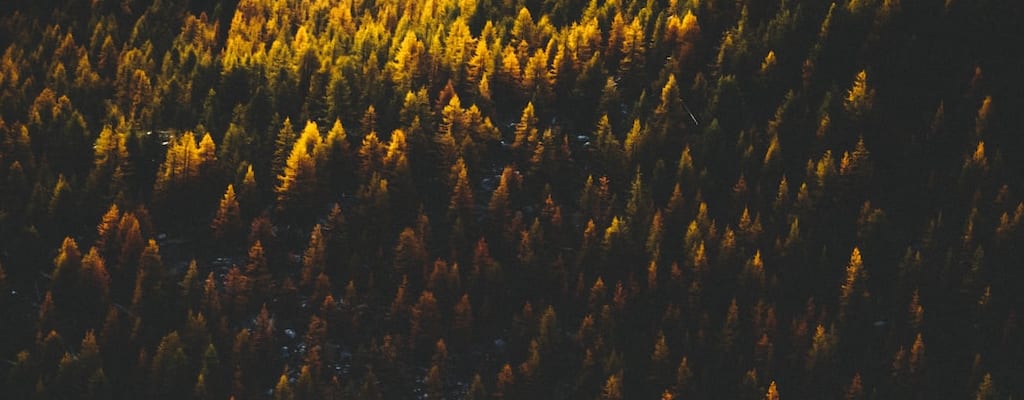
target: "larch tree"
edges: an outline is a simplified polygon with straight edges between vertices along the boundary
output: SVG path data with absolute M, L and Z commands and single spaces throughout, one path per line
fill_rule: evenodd
M 604 261 L 612 265 L 621 261 L 628 251 L 631 232 L 627 222 L 617 216 L 612 218 L 612 221 L 606 229 L 603 238 L 602 245 L 604 252 Z
M 909 372 L 914 375 L 921 375 L 926 363 L 925 350 L 925 345 L 921 334 L 918 333 L 911 347 L 910 355 L 908 364 Z
M 439 399 L 444 398 L 444 384 L 442 375 L 439 367 L 435 365 L 431 367 L 428 371 L 424 381 L 427 390 L 427 398 L 432 399 Z
M 474 206 L 474 198 L 472 189 L 470 185 L 467 167 L 463 159 L 459 158 L 454 166 L 452 167 L 450 180 L 453 184 L 448 210 L 451 218 L 461 217 L 465 223 L 471 216 Z
M 494 230 L 491 234 L 501 234 L 509 222 L 512 215 L 512 191 L 517 188 L 517 173 L 511 165 L 506 165 L 503 170 L 497 187 L 492 193 L 488 205 L 488 209 L 492 223 L 490 228 Z
M 769 50 L 765 57 L 762 61 L 760 69 L 760 75 L 763 77 L 767 77 L 775 71 L 778 63 L 776 55 L 774 50 Z
M 453 308 L 453 332 L 459 340 L 455 343 L 467 343 L 472 337 L 472 331 L 474 323 L 473 308 L 468 294 L 464 294 Z
M 388 147 L 382 142 L 375 131 L 371 131 L 363 138 L 361 146 L 358 151 L 359 169 L 360 177 L 366 179 L 375 173 L 379 173 L 383 172 L 384 160 L 387 154 Z
M 429 255 L 424 238 L 414 228 L 406 227 L 400 234 L 394 250 L 394 269 L 397 276 L 420 273 L 421 269 L 425 268 Z
M 852 177 L 856 183 L 863 184 L 865 180 L 871 177 L 873 170 L 871 159 L 871 154 L 864 142 L 863 136 L 860 136 L 852 152 L 844 152 L 843 156 L 840 163 L 839 173 L 844 176 Z
M 301 283 L 305 286 L 309 286 L 317 276 L 324 272 L 326 267 L 326 241 L 324 238 L 321 225 L 317 224 L 312 228 L 308 245 L 302 259 Z
M 359 398 L 369 400 L 380 400 L 384 398 L 380 391 L 380 384 L 377 377 L 374 373 L 372 368 L 363 376 L 363 381 L 359 393 Z
M 222 307 L 215 273 L 211 270 L 203 282 L 203 289 L 200 308 L 205 315 L 212 320 L 218 320 L 221 316 Z
M 220 240 L 236 238 L 241 230 L 242 226 L 240 206 L 235 193 L 233 185 L 229 184 L 220 202 L 214 218 L 211 224 L 211 229 L 215 240 Z
M 323 145 L 325 150 L 323 155 L 324 159 L 320 166 L 321 169 L 320 174 L 328 177 L 322 182 L 328 186 L 328 192 L 333 191 L 337 191 L 349 187 L 351 178 L 352 160 L 351 148 L 346 131 L 340 119 L 336 119 L 324 139 Z
M 997 398 L 997 393 L 992 377 L 991 373 L 985 373 L 975 392 L 974 397 L 977 400 L 991 400 Z
M 641 25 L 641 17 L 635 16 L 630 23 L 624 27 L 621 45 L 621 50 L 622 57 L 618 66 L 618 72 L 620 76 L 628 78 L 635 78 L 639 76 L 645 65 L 646 49 L 647 40 L 645 33 L 645 28 Z
M 745 286 L 749 290 L 759 293 L 764 286 L 766 281 L 764 266 L 760 250 L 756 250 L 754 256 L 745 263 L 740 273 L 741 284 Z
M 439 334 L 440 324 L 440 316 L 437 301 L 433 293 L 430 291 L 424 290 L 415 305 L 410 309 L 410 344 L 415 347 L 422 347 L 423 344 L 432 343 L 435 337 Z
M 84 311 L 82 301 L 87 299 L 83 282 L 86 278 L 83 272 L 83 260 L 82 255 L 75 240 L 67 236 L 63 241 L 57 255 L 53 261 L 54 269 L 51 275 L 51 287 L 46 296 L 50 297 L 52 292 L 51 307 L 40 307 L 40 320 L 43 320 L 44 309 L 49 308 L 47 320 L 52 319 L 52 323 L 60 323 L 60 327 L 66 327 L 70 321 Z
M 95 247 L 99 248 L 101 252 L 106 258 L 111 259 L 117 249 L 118 244 L 118 224 L 121 218 L 121 213 L 116 203 L 111 205 L 107 212 L 103 214 L 96 229 L 97 237 L 94 243 Z
M 466 397 L 467 400 L 485 400 L 489 397 L 487 390 L 482 381 L 482 379 L 479 373 L 474 375 L 474 376 L 467 392 Z
M 669 349 L 664 332 L 663 331 L 659 331 L 655 341 L 651 357 L 652 368 L 656 371 L 661 371 L 666 370 L 669 354 Z
M 780 400 L 779 392 L 775 381 L 772 381 L 769 386 L 765 395 L 764 400 Z
M 512 93 L 516 93 L 521 88 L 522 80 L 522 63 L 518 55 L 515 47 L 510 42 L 502 48 L 500 57 L 500 64 L 498 64 L 496 73 L 498 78 L 498 82 L 502 84 L 502 87 Z M 525 41 L 520 42 L 525 44 Z
M 91 247 L 89 251 L 81 260 L 82 296 L 81 303 L 85 308 L 82 319 L 88 321 L 99 322 L 106 310 L 110 297 L 110 276 L 104 260 L 96 247 Z
M 289 379 L 287 371 L 281 373 L 281 375 L 278 381 L 273 390 L 274 394 L 274 400 L 295 400 L 295 394 L 290 384 L 289 383 Z
M 845 400 L 861 400 L 865 398 L 863 386 L 861 377 L 860 373 L 856 373 L 853 377 L 850 383 L 847 387 L 844 397 Z
M 202 278 L 198 269 L 198 264 L 196 260 L 192 259 L 189 264 L 183 277 L 179 285 L 181 288 L 181 297 L 187 309 L 199 309 L 200 301 L 200 296 L 202 293 Z
M 125 272 L 132 271 L 138 262 L 139 256 L 146 245 L 145 239 L 143 239 L 140 222 L 133 212 L 126 212 L 122 216 L 119 222 L 117 231 L 120 237 L 118 241 L 120 243 L 119 268 Z
M 641 124 L 639 119 L 635 119 L 631 128 L 626 136 L 624 144 L 624 149 L 627 159 L 629 165 L 636 165 L 638 161 L 643 159 L 649 148 L 650 142 L 648 141 L 647 130 Z
M 167 294 L 164 280 L 165 276 L 163 261 L 160 255 L 160 249 L 155 240 L 150 239 L 147 245 L 139 257 L 135 286 L 131 301 L 131 310 L 136 317 L 141 319 L 152 318 L 156 319 L 167 312 Z M 143 332 L 149 334 L 160 325 L 154 322 Z
M 191 387 L 188 360 L 178 332 L 172 332 L 163 337 L 153 357 L 150 369 L 150 385 L 147 393 L 150 398 L 159 399 L 178 399 L 186 397 Z
M 248 164 L 242 177 L 237 194 L 237 198 L 240 205 L 242 207 L 243 215 L 247 218 L 252 215 L 260 202 L 260 196 L 256 179 L 256 175 L 252 164 Z
M 990 123 L 992 111 L 992 96 L 986 96 L 983 100 L 981 105 L 978 110 L 975 120 L 974 135 L 978 138 L 982 138 L 988 130 L 988 127 Z
M 614 178 L 621 178 L 626 175 L 622 173 L 625 169 L 625 153 L 621 144 L 615 135 L 612 131 L 612 127 L 607 114 L 600 117 L 598 121 L 594 135 L 596 143 L 596 149 L 600 170 Z M 616 181 L 621 181 L 621 179 L 612 179 Z
M 248 260 L 245 267 L 245 273 L 253 285 L 253 294 L 257 304 L 261 303 L 270 296 L 274 289 L 274 285 L 266 256 L 261 242 L 257 239 L 248 250 Z
M 671 55 L 673 62 L 680 66 L 689 65 L 693 62 L 691 56 L 701 36 L 701 28 L 697 17 L 692 10 L 687 10 L 686 14 L 681 18 L 677 15 L 670 15 L 666 21 L 662 42 L 669 44 L 668 48 L 675 49 Z
M 719 344 L 722 351 L 726 354 L 730 354 L 735 348 L 739 327 L 739 323 L 738 306 L 735 298 L 733 298 L 727 310 L 721 331 Z
M 868 79 L 866 70 L 861 70 L 856 76 L 851 87 L 847 92 L 844 102 L 844 106 L 850 118 L 855 121 L 862 121 L 870 112 L 874 102 L 875 90 L 868 85 Z
M 117 190 L 124 189 L 119 186 L 124 184 L 123 180 L 129 166 L 129 156 L 126 145 L 127 136 L 121 132 L 117 132 L 109 125 L 105 125 L 95 142 L 94 149 L 93 169 L 90 173 L 87 184 L 89 192 L 98 195 L 104 200 L 117 195 Z
M 525 160 L 528 160 L 538 142 L 539 134 L 537 123 L 538 121 L 533 103 L 531 102 L 526 105 L 522 111 L 519 122 L 515 125 L 514 138 L 512 145 L 513 151 L 517 153 L 517 157 L 521 164 L 526 165 Z
M 80 278 L 82 255 L 75 240 L 70 237 L 66 237 L 63 241 L 61 247 L 53 261 L 54 267 L 51 277 L 54 287 L 68 287 L 65 291 L 71 292 L 70 286 L 77 283 Z
M 197 152 L 198 170 L 200 176 L 208 178 L 216 170 L 218 157 L 217 151 L 217 147 L 209 132 L 205 132 L 201 138 L 196 148 Z M 231 157 L 223 157 L 229 167 L 234 167 L 239 160 L 236 154 Z M 225 137 L 225 145 L 227 140 Z
M 818 324 L 811 342 L 811 347 L 808 352 L 806 367 L 809 372 L 813 374 L 818 374 L 827 373 L 828 369 L 832 367 L 833 357 L 838 340 L 834 332 L 827 331 L 824 326 Z
M 641 234 L 648 223 L 654 206 L 651 196 L 650 184 L 645 182 L 639 168 L 637 168 L 634 177 L 631 182 L 624 211 L 624 217 L 631 232 Z
M 248 276 L 244 275 L 240 267 L 232 266 L 224 276 L 222 303 L 226 310 L 225 314 L 230 316 L 234 321 L 242 321 L 248 314 L 248 309 L 250 304 L 252 283 Z
M 398 93 L 405 93 L 412 89 L 415 82 L 419 82 L 422 75 L 422 60 L 426 51 L 424 44 L 411 29 L 406 34 L 398 47 L 393 60 L 388 63 L 386 70 L 389 73 Z
M 622 385 L 622 377 L 621 372 L 611 375 L 606 381 L 599 397 L 600 400 L 623 400 Z
M 272 161 L 272 172 L 275 177 L 283 175 L 287 163 L 297 137 L 291 122 L 290 118 L 285 118 L 279 131 L 275 139 L 274 151 Z
M 66 178 L 64 174 L 59 174 L 56 182 L 52 191 L 48 206 L 49 215 L 56 220 L 66 220 L 71 218 L 70 212 L 73 211 L 73 204 L 72 187 Z
M 501 398 L 514 398 L 514 393 L 516 381 L 511 364 L 505 363 L 497 375 L 495 396 Z
M 198 149 L 193 132 L 187 131 L 179 137 L 172 137 L 168 144 L 165 158 L 158 170 L 154 190 L 159 196 L 169 196 L 172 200 L 176 191 L 186 187 L 198 177 L 200 165 L 198 154 Z
M 308 135 L 303 134 L 306 140 L 299 140 L 295 142 L 288 157 L 281 174 L 277 178 L 279 183 L 275 188 L 279 210 L 301 215 L 311 212 L 310 208 L 315 204 L 314 194 L 317 187 L 317 164 L 309 145 L 318 142 L 308 143 L 319 136 Z
M 841 286 L 839 299 L 840 305 L 840 319 L 844 319 L 850 311 L 857 311 L 852 309 L 860 304 L 870 296 L 866 286 L 868 275 L 864 267 L 861 255 L 859 248 L 855 247 L 851 253 L 850 260 L 846 268 L 845 278 Z

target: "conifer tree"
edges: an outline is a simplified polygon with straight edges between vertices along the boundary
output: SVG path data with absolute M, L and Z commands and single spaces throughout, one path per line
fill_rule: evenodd
M 439 333 L 440 316 L 437 301 L 433 293 L 429 291 L 423 291 L 420 296 L 419 299 L 410 311 L 410 338 L 414 346 L 418 343 L 431 342 Z
M 153 357 L 150 369 L 150 384 L 148 393 L 151 398 L 162 399 L 177 399 L 186 397 L 189 389 L 193 386 L 189 383 L 188 368 L 188 360 L 184 351 L 183 345 L 177 332 L 171 332 L 162 339 Z
M 511 365 L 506 362 L 497 375 L 495 396 L 501 398 L 510 398 L 514 397 L 514 393 L 515 377 Z
M 326 242 L 323 236 L 321 225 L 317 224 L 312 229 L 308 245 L 302 259 L 302 266 L 301 281 L 305 286 L 309 286 L 317 276 L 324 272 L 326 267 Z
M 464 294 L 453 308 L 453 320 L 452 324 L 453 332 L 460 340 L 456 343 L 468 343 L 472 336 L 474 320 L 472 304 L 468 294 Z
M 383 397 L 380 391 L 378 379 L 371 368 L 363 378 L 363 382 L 358 396 L 362 399 L 373 400 L 381 400 Z
M 780 400 L 779 392 L 775 381 L 772 381 L 769 386 L 767 391 L 765 395 L 765 400 Z
M 310 122 L 303 131 L 303 135 L 294 144 L 282 170 L 282 174 L 277 176 L 278 184 L 275 188 L 279 210 L 302 216 L 311 212 L 310 208 L 316 204 L 316 192 L 318 182 L 316 158 L 311 152 L 320 141 L 319 135 L 316 131 L 315 123 Z
M 274 389 L 274 400 L 295 400 L 295 395 L 289 383 L 289 378 L 286 371 L 281 374 L 281 375 Z
M 995 390 L 993 381 L 991 373 L 986 373 L 982 379 L 975 392 L 975 399 L 980 400 L 987 400 L 996 398 L 997 395 Z
M 625 156 L 621 144 L 613 133 L 611 124 L 607 115 L 602 115 L 598 121 L 595 133 L 596 145 L 596 149 L 600 163 L 601 170 L 614 178 L 624 176 L 621 172 L 625 167 Z M 617 181 L 622 179 L 612 179 Z
M 850 260 L 846 268 L 845 279 L 841 285 L 840 298 L 840 317 L 842 318 L 854 307 L 854 303 L 859 302 L 870 296 L 866 287 L 867 272 L 864 268 L 860 250 L 855 247 L 851 254 Z
M 286 164 L 292 151 L 297 136 L 291 124 L 290 118 L 285 118 L 279 131 L 276 136 L 273 156 L 272 161 L 272 170 L 273 176 L 280 176 L 284 174 Z
M 844 106 L 849 116 L 855 121 L 859 121 L 866 117 L 871 110 L 873 104 L 875 93 L 874 89 L 868 86 L 866 70 L 861 70 L 856 76 L 851 87 L 847 92 L 847 95 L 844 101 Z
M 623 399 L 622 388 L 622 377 L 620 373 L 609 376 L 602 390 L 599 398 L 602 400 L 619 400 Z
M 234 186 L 229 184 L 220 202 L 215 216 L 211 224 L 211 228 L 214 239 L 220 240 L 237 237 L 241 229 L 241 213 L 239 203 L 236 197 Z

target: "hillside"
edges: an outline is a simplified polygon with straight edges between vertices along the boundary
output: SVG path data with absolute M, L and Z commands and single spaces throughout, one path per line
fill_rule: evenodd
M 81 1 L 5 1 L 0 13 L 0 398 L 21 399 L 901 399 L 1003 399 L 1024 397 L 1024 269 L 1024 74 L 1022 8 L 1011 0 L 862 0 L 822 1 L 628 0 L 395 0 Z

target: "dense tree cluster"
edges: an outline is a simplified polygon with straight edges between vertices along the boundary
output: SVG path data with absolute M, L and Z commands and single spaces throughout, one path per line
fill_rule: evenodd
M 1024 280 L 1024 152 L 1021 76 L 1021 55 L 1005 47 L 1021 36 L 1019 6 L 1009 1 L 790 0 L 508 1 L 235 0 L 214 2 L 147 0 L 53 1 L 0 4 L 0 361 L 0 398 L 305 399 L 463 398 L 670 399 L 697 398 L 1006 398 L 1024 395 L 1022 324 Z

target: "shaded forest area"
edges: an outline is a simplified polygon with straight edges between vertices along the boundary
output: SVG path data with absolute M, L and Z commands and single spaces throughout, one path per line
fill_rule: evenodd
M 0 397 L 15 399 L 519 399 L 868 399 L 901 398 L 1000 399 L 1024 396 L 1024 271 L 1024 100 L 1022 7 L 1011 0 L 853 0 L 845 1 L 661 0 L 401 0 L 48 1 L 0 3 L 0 383 Z

